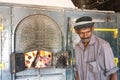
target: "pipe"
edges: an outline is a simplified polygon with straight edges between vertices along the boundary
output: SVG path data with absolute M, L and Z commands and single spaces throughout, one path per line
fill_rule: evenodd
M 92 3 L 89 7 L 90 9 L 95 8 L 106 3 L 107 2 L 111 1 L 109 0 L 102 1 L 104 0 L 100 1 L 97 0 L 96 2 Z
M 114 28 L 96 28 L 93 30 L 98 31 L 102 31 L 106 32 L 104 31 L 113 32 L 114 34 L 114 38 L 117 38 L 118 36 L 118 29 L 116 28 L 112 29 Z

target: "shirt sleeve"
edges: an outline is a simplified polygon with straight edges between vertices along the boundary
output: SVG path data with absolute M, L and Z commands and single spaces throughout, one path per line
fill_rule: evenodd
M 75 70 L 78 71 L 78 60 L 79 62 L 78 56 L 78 52 L 79 48 L 78 45 L 79 44 L 75 45 Z
M 76 54 L 77 56 L 76 50 L 75 48 L 75 71 L 79 70 L 78 69 L 77 59 Z
M 111 47 L 110 47 L 109 43 L 104 44 L 102 45 L 103 53 L 103 59 L 105 70 L 105 75 L 107 76 L 111 74 L 116 72 L 116 70 L 117 72 L 119 68 L 115 65 L 113 52 Z

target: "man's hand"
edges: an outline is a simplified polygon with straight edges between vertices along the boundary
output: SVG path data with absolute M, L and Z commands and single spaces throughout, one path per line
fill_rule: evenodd
M 77 72 L 76 70 L 76 75 L 75 80 L 79 80 L 78 70 Z
M 117 73 L 114 73 L 110 75 L 110 80 L 117 80 Z

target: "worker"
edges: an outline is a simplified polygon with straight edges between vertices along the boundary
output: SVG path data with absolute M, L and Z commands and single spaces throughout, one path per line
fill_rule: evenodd
M 75 46 L 75 51 L 76 67 L 76 80 L 117 80 L 117 72 L 119 68 L 116 66 L 115 65 L 113 52 L 111 46 L 110 48 L 110 44 L 108 42 L 93 34 L 94 28 L 94 23 L 91 17 L 87 16 L 83 16 L 83 17 L 78 18 L 75 23 L 74 28 L 76 33 L 79 35 L 80 39 L 79 44 L 78 42 Z

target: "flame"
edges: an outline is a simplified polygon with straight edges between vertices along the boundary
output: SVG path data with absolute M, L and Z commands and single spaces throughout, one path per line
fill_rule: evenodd
M 25 66 L 28 68 L 32 68 L 33 67 L 38 68 L 47 67 L 51 65 L 52 61 L 52 53 L 48 51 L 40 50 L 38 51 L 33 51 L 25 53 Z

